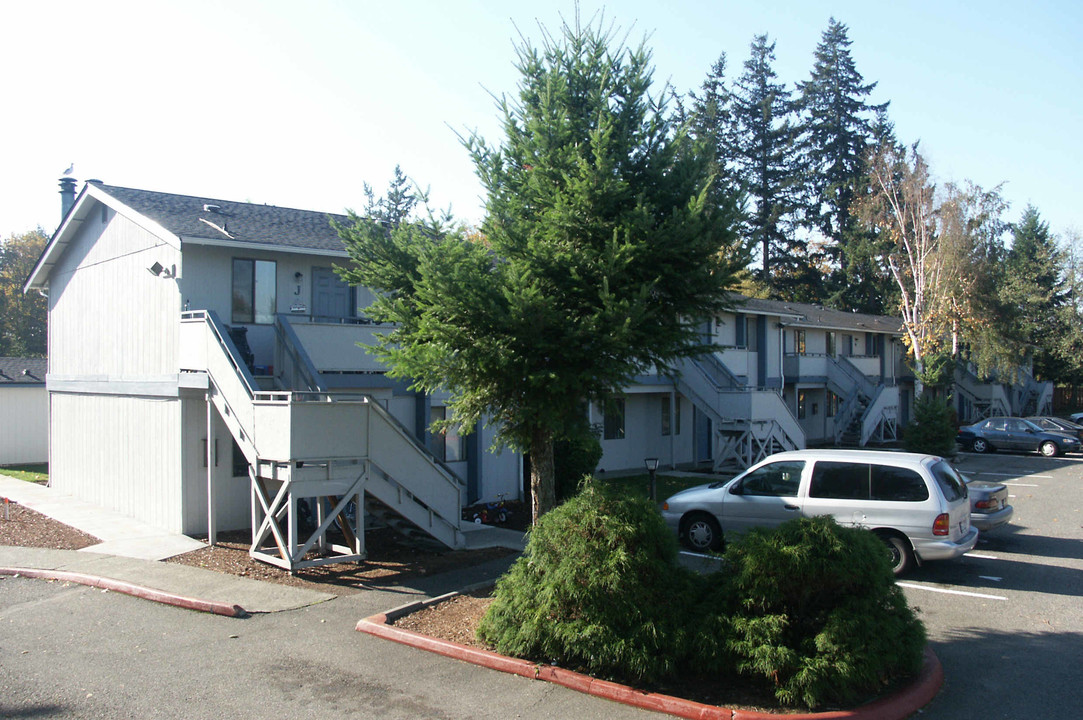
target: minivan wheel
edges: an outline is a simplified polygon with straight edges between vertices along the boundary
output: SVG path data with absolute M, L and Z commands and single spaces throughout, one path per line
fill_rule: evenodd
M 722 550 L 722 532 L 717 520 L 707 513 L 699 512 L 687 516 L 682 523 L 681 537 L 685 545 L 691 549 L 700 552 Z
M 908 541 L 901 537 L 896 535 L 880 535 L 881 538 L 887 547 L 889 554 L 889 558 L 893 572 L 897 576 L 901 575 L 910 569 L 914 561 L 912 549 Z
M 989 447 L 987 443 L 988 442 L 981 438 L 975 438 L 972 444 L 973 451 L 977 453 L 984 453 L 988 451 Z
M 1059 450 L 1056 444 L 1051 441 L 1045 441 L 1040 445 L 1039 450 L 1042 455 L 1046 457 L 1056 457 Z

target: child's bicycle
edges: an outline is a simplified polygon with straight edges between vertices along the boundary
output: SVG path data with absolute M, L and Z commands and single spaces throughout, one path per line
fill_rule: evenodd
M 508 493 L 501 493 L 497 495 L 498 500 L 494 503 L 488 503 L 474 510 L 472 518 L 474 523 L 481 524 L 501 524 L 506 522 L 511 515 L 511 510 L 505 501 Z

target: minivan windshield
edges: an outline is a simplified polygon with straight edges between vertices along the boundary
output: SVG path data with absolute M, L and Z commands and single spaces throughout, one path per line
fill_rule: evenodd
M 967 497 L 966 485 L 959 473 L 947 461 L 941 460 L 932 465 L 932 472 L 947 502 L 954 502 Z

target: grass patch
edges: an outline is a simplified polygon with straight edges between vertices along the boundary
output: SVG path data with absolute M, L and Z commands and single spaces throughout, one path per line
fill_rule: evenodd
M 15 478 L 21 480 L 41 484 L 47 483 L 48 479 L 48 465 L 43 463 L 41 464 L 29 464 L 5 466 L 0 466 L 0 474 Z
M 701 485 L 715 482 L 722 478 L 711 476 L 694 477 L 684 476 L 668 476 L 658 472 L 656 479 L 657 500 L 661 502 L 680 491 Z M 645 473 L 640 475 L 627 476 L 608 478 L 598 477 L 594 481 L 630 497 L 648 499 L 649 495 L 649 475 Z M 725 476 L 727 480 L 733 476 Z

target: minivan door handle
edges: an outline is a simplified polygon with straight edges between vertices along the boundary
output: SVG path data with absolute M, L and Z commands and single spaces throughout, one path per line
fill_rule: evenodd
M 785 503 L 784 508 L 788 510 L 798 510 L 800 509 L 798 505 L 790 504 L 786 504 Z

